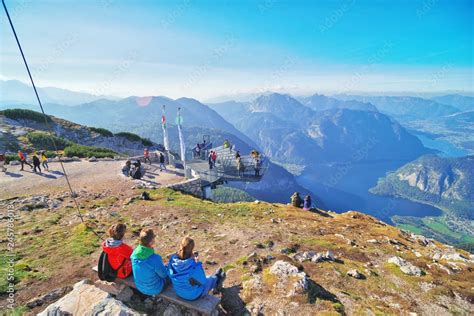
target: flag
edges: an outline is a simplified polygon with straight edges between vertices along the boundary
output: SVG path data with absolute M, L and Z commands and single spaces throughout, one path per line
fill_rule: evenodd
M 184 162 L 185 162 L 185 147 L 184 138 L 182 132 L 181 125 L 183 121 L 181 114 L 181 109 L 179 106 L 176 119 L 176 123 L 178 127 L 178 131 L 180 143 L 181 160 Z
M 169 144 L 167 130 L 165 112 L 165 105 L 163 105 L 162 112 L 162 123 L 163 135 L 163 139 L 165 150 L 169 151 Z

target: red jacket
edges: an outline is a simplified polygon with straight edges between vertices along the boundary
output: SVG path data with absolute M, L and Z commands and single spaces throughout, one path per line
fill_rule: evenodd
M 130 257 L 133 251 L 133 250 L 128 244 L 122 243 L 116 247 L 108 247 L 105 240 L 102 245 L 103 250 L 108 256 L 109 263 L 113 269 L 116 269 L 122 264 L 123 260 L 127 260 L 117 272 L 117 278 L 127 278 L 131 274 L 132 268 Z

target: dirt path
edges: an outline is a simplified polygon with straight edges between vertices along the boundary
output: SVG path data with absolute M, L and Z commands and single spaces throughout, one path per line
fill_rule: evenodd
M 108 189 L 112 189 L 116 192 L 123 192 L 123 190 L 129 190 L 135 183 L 135 181 L 122 175 L 121 171 L 124 161 L 103 161 L 95 162 L 81 161 L 64 163 L 65 170 L 68 175 L 71 185 L 74 191 L 79 191 L 83 189 L 99 192 Z M 41 174 L 33 173 L 29 167 L 25 166 L 24 171 L 20 171 L 20 166 L 9 166 L 6 173 L 0 172 L 0 199 L 6 199 L 18 196 L 47 193 L 54 191 L 68 191 L 67 183 L 59 163 L 49 163 L 50 170 Z M 173 169 L 168 172 L 160 172 L 156 165 L 145 165 L 146 173 L 143 180 L 153 185 L 158 186 L 180 182 L 185 179 Z

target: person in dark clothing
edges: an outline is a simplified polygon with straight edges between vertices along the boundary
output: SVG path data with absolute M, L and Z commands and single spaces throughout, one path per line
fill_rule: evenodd
M 300 196 L 299 192 L 295 192 L 291 197 L 291 202 L 292 206 L 299 208 L 301 207 L 302 201 L 302 200 Z
M 201 156 L 201 147 L 199 143 L 198 143 L 195 148 L 195 158 L 200 158 Z
M 167 170 L 165 163 L 165 156 L 160 152 L 159 158 L 160 166 L 160 171 L 164 170 L 162 169 Z
M 211 151 L 208 156 L 208 159 L 209 169 L 213 169 L 213 158 L 212 160 L 213 155 L 213 151 Z
M 256 178 L 258 176 L 260 176 L 260 172 L 261 164 L 260 158 L 255 158 L 254 164 L 255 174 Z
M 303 208 L 305 210 L 310 210 L 311 208 L 312 201 L 311 200 L 311 196 L 307 195 L 306 195 L 304 199 Z
M 34 166 L 33 170 L 36 174 L 37 171 L 35 170 L 38 168 L 39 173 L 41 173 L 40 163 L 40 159 L 38 157 L 36 153 L 33 156 L 32 161 L 33 159 L 33 166 Z

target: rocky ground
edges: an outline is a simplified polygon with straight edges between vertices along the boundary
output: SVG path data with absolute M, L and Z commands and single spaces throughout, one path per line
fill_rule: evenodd
M 193 236 L 207 272 L 211 273 L 222 266 L 229 273 L 221 297 L 220 314 L 240 315 L 244 313 L 261 314 L 311 315 L 321 313 L 359 315 L 414 313 L 422 315 L 474 314 L 474 259 L 468 253 L 387 225 L 369 216 L 355 212 L 339 214 L 317 210 L 310 212 L 284 205 L 261 202 L 219 204 L 202 200 L 164 188 L 152 188 L 181 180 L 175 174 L 159 175 L 142 183 L 132 181 L 111 170 L 122 163 L 112 161 L 96 163 L 66 163 L 85 223 L 80 220 L 71 198 L 63 185 L 55 185 L 64 179 L 55 180 L 28 173 L 18 178 L 1 177 L 0 228 L 2 249 L 6 248 L 7 206 L 15 209 L 15 280 L 17 313 L 33 314 L 40 312 L 62 297 L 58 304 L 78 296 L 77 291 L 107 302 L 101 305 L 92 299 L 87 306 L 126 315 L 142 313 L 171 315 L 190 312 L 161 301 L 147 301 L 135 293 L 128 295 L 109 295 L 91 284 L 98 279 L 90 268 L 97 263 L 101 238 L 96 237 L 91 230 L 103 235 L 109 225 L 121 221 L 128 225 L 126 241 L 134 246 L 137 234 L 144 227 L 152 227 L 158 235 L 156 251 L 164 257 L 175 251 L 182 236 Z M 0 284 L 0 309 L 5 309 L 7 302 L 6 284 L 4 278 Z M 102 170 L 92 180 L 83 170 Z M 150 193 L 151 200 L 139 199 L 143 191 Z M 75 284 L 85 278 L 91 281 Z M 3 262 L 0 271 L 7 271 Z

